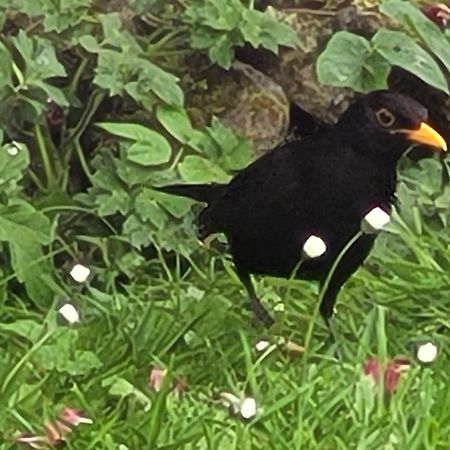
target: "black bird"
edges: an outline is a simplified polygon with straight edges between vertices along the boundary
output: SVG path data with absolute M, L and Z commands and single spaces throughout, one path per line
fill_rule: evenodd
M 412 144 L 423 144 L 443 150 L 447 149 L 445 140 L 427 124 L 427 110 L 413 99 L 388 91 L 373 91 L 355 101 L 341 117 L 336 125 L 318 129 L 316 134 L 287 142 L 267 153 L 238 174 L 227 184 L 189 185 L 175 185 L 158 188 L 167 193 L 189 197 L 207 204 L 198 217 L 199 235 L 202 240 L 214 233 L 222 232 L 226 235 L 237 273 L 248 293 L 252 309 L 260 320 L 270 325 L 273 321 L 256 296 L 251 280 L 251 274 L 318 280 L 322 286 L 333 263 L 346 244 L 360 229 L 361 219 L 376 206 L 389 212 L 395 197 L 397 162 Z M 369 254 L 375 239 L 375 234 L 363 234 L 344 255 L 333 274 L 323 296 L 320 311 L 325 321 L 329 325 L 337 295 L 342 286 Z M 312 235 L 319 236 L 326 244 L 327 250 L 322 256 L 312 259 L 305 259 L 298 268 L 304 242 Z

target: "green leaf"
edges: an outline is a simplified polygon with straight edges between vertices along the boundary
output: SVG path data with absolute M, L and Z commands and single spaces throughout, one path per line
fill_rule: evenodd
M 174 217 L 177 218 L 182 218 L 188 213 L 191 207 L 195 202 L 190 199 L 171 195 L 158 191 L 152 189 L 144 188 L 136 198 L 135 203 L 136 211 L 143 220 L 151 220 L 159 229 L 161 224 L 156 222 L 166 221 L 167 217 L 166 215 L 161 209 L 161 207 Z M 152 220 L 152 215 L 159 216 L 158 218 Z M 157 207 L 159 211 L 154 210 Z M 150 208 L 149 205 L 153 205 Z M 164 213 L 163 217 L 161 213 Z
M 168 162 L 171 156 L 171 148 L 169 143 L 159 134 L 156 133 L 161 139 L 144 142 L 137 142 L 131 145 L 127 150 L 126 155 L 128 160 L 135 163 L 145 166 L 159 165 Z
M 4 330 L 21 337 L 26 339 L 33 343 L 39 339 L 43 333 L 44 329 L 44 325 L 28 319 L 21 320 L 17 320 L 11 323 L 0 323 L 0 330 Z
M 53 293 L 44 282 L 44 278 L 52 276 L 52 269 L 49 258 L 44 255 L 42 245 L 50 244 L 51 226 L 49 219 L 42 213 L 36 210 L 29 203 L 21 203 L 10 206 L 0 205 L 0 240 L 9 243 L 12 262 L 16 277 L 19 281 L 24 282 L 28 295 L 39 304 L 43 305 L 51 301 Z
M 216 63 L 226 69 L 230 69 L 234 56 L 234 47 L 235 43 L 229 40 L 229 39 L 226 35 L 222 35 L 224 36 L 219 37 L 210 48 L 208 52 L 208 55 L 212 62 Z
M 427 18 L 419 8 L 411 3 L 399 0 L 392 0 L 384 2 L 380 6 L 380 11 L 407 27 L 412 26 L 431 51 L 436 55 L 450 72 L 450 44 L 445 35 L 434 22 Z
M 118 48 L 130 56 L 134 54 L 138 54 L 142 52 L 142 49 L 135 39 L 123 26 L 120 14 L 116 12 L 113 12 L 108 14 L 101 14 L 98 16 L 103 28 L 104 40 L 102 44 L 107 44 Z
M 127 214 L 130 207 L 131 199 L 127 192 L 121 189 L 122 190 L 114 190 L 109 194 L 98 194 L 96 197 L 96 203 L 98 206 L 98 214 L 103 217 L 112 215 L 119 212 L 123 215 Z
M 204 0 L 186 8 L 185 14 L 190 25 L 190 40 L 192 48 L 208 50 L 209 59 L 225 68 L 229 68 L 233 60 L 235 47 L 243 45 L 246 40 L 254 47 L 263 47 L 277 53 L 279 45 L 295 47 L 298 43 L 298 38 L 294 30 L 286 24 L 280 22 L 274 17 L 269 14 L 245 6 L 238 0 Z
M 158 229 L 163 229 L 167 222 L 168 218 L 166 213 L 161 208 L 155 200 L 149 199 L 145 190 L 144 192 L 140 193 L 136 199 L 135 204 L 136 212 L 144 222 L 150 221 Z
M 38 349 L 33 356 L 33 359 L 43 368 L 50 371 L 55 371 L 68 374 L 74 376 L 85 375 L 94 370 L 98 370 L 102 367 L 102 363 L 96 355 L 92 352 L 78 349 L 77 346 L 78 335 L 77 331 L 66 328 L 63 328 L 58 330 L 54 336 L 54 343 L 45 345 Z
M 193 131 L 192 125 L 185 109 L 162 104 L 158 106 L 156 116 L 165 129 L 175 138 L 180 142 L 184 144 L 187 144 Z
M 57 104 L 61 106 L 69 106 L 69 103 L 62 90 L 44 82 L 36 82 L 35 85 L 39 87 L 48 95 L 49 99 L 53 101 Z
M 99 44 L 95 38 L 91 35 L 82 35 L 78 40 L 79 44 L 87 51 L 91 53 L 95 53 L 99 52 L 100 48 Z
M 132 140 L 136 142 L 127 148 L 126 152 L 126 156 L 129 161 L 145 166 L 159 165 L 168 162 L 170 159 L 172 150 L 170 145 L 166 138 L 153 130 L 138 124 L 128 123 L 113 123 L 104 122 L 95 124 L 112 134 L 123 138 Z
M 161 138 L 164 139 L 160 134 L 151 129 L 139 124 L 131 123 L 105 122 L 97 122 L 95 125 L 114 135 L 127 139 L 134 141 L 141 142 L 148 142 L 157 139 L 157 140 Z
M 124 223 L 122 232 L 130 239 L 130 243 L 137 248 L 148 246 L 151 242 L 152 231 L 147 224 L 140 220 L 138 216 L 134 214 L 131 214 Z
M 212 162 L 206 159 L 196 155 L 187 155 L 178 166 L 179 172 L 184 181 L 191 183 L 223 182 L 229 181 L 230 177 L 219 167 Z
M 378 52 L 392 64 L 399 66 L 417 76 L 427 83 L 436 88 L 448 93 L 448 86 L 445 77 L 438 65 L 429 54 L 410 37 L 403 32 L 380 29 L 375 35 L 372 40 L 375 50 Z
M 297 34 L 291 27 L 277 20 L 272 16 L 257 10 L 247 9 L 242 12 L 242 21 L 239 27 L 246 42 L 250 42 L 252 46 L 256 48 L 261 46 L 270 50 L 276 54 L 280 45 L 295 47 L 298 45 L 299 41 Z
M 327 44 L 326 48 L 318 58 L 317 63 L 317 74 L 320 83 L 336 86 L 351 87 L 357 90 L 362 90 L 363 86 L 362 79 L 364 70 L 372 70 L 366 68 L 367 63 L 372 51 L 371 46 L 369 41 L 362 37 L 346 31 L 342 31 L 334 34 Z M 385 80 L 379 84 L 385 87 Z
M 65 372 L 72 376 L 85 375 L 92 371 L 102 368 L 103 364 L 99 359 L 96 354 L 90 351 L 76 350 L 74 354 L 73 359 L 66 361 L 65 364 L 60 365 L 57 369 L 58 371 Z
M 178 83 L 179 79 L 173 75 L 148 61 L 140 59 L 137 66 L 140 72 L 139 78 L 138 82 L 144 83 L 147 88 L 154 92 L 155 95 L 165 102 L 173 106 L 182 106 L 184 102 L 184 94 Z
M 104 387 L 109 387 L 109 394 L 113 396 L 117 396 L 123 398 L 129 396 L 133 396 L 142 404 L 147 406 L 151 406 L 151 401 L 144 393 L 129 382 L 125 379 L 121 377 L 114 375 L 114 376 L 103 380 L 101 384 Z
M 0 192 L 5 191 L 10 195 L 17 190 L 17 183 L 22 179 L 25 170 L 28 166 L 30 161 L 29 158 L 29 152 L 24 144 L 14 142 L 3 145 L 0 149 Z
M 198 4 L 190 5 L 186 8 L 185 13 L 186 17 L 190 20 L 192 24 L 201 24 L 215 30 L 226 31 L 230 31 L 238 26 L 241 18 L 242 11 L 244 8 L 239 0 L 210 0 L 202 2 L 204 4 Z
M 14 45 L 22 57 L 25 64 L 25 84 L 34 84 L 35 82 L 45 80 L 51 77 L 66 76 L 66 72 L 64 67 L 58 60 L 56 56 L 55 50 L 51 42 L 45 39 L 37 37 L 28 37 L 25 31 L 20 30 L 17 36 L 11 38 Z
M 154 191 L 153 196 L 158 202 L 165 209 L 175 218 L 181 218 L 185 216 L 190 210 L 192 206 L 195 202 L 190 199 L 167 194 L 158 191 Z
M 1 92 L 4 88 L 12 85 L 11 71 L 12 69 L 12 59 L 10 54 L 7 48 L 0 41 L 0 90 Z

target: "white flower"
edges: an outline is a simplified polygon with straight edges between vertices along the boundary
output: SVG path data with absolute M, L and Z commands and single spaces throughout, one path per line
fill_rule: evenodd
M 251 397 L 246 397 L 241 403 L 240 408 L 240 412 L 241 416 L 245 419 L 250 419 L 256 415 L 257 411 L 257 407 L 255 399 Z
M 316 258 L 322 255 L 326 252 L 327 248 L 325 243 L 319 236 L 311 235 L 305 242 L 303 246 L 303 251 L 306 256 L 310 258 Z
M 256 350 L 260 352 L 264 351 L 265 350 L 270 346 L 270 342 L 264 340 L 260 340 L 262 341 L 257 342 L 255 346 Z
M 436 358 L 437 357 L 438 349 L 436 345 L 435 345 L 431 342 L 427 342 L 427 343 L 420 345 L 417 349 L 417 353 L 416 355 L 418 360 L 423 363 L 429 363 L 433 362 Z
M 363 231 L 367 233 L 371 233 L 376 232 L 381 230 L 390 222 L 390 218 L 389 214 L 385 212 L 382 208 L 376 207 L 369 211 L 365 216 L 362 223 L 362 227 Z
M 70 275 L 76 282 L 81 283 L 85 282 L 88 278 L 91 272 L 89 268 L 80 264 L 75 264 L 71 270 Z
M 78 323 L 80 320 L 80 316 L 78 310 L 71 303 L 67 303 L 65 304 L 59 308 L 58 312 L 71 324 Z

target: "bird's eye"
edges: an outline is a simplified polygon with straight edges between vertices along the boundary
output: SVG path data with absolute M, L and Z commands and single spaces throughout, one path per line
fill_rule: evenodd
M 384 127 L 389 127 L 393 125 L 395 121 L 395 117 L 390 111 L 385 108 L 382 108 L 375 112 L 378 122 Z

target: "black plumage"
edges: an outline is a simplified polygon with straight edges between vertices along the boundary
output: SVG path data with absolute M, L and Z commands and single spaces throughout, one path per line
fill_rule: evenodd
M 397 161 L 414 142 L 446 149 L 445 141 L 430 127 L 426 126 L 427 110 L 415 101 L 407 97 L 387 91 L 375 91 L 362 97 L 349 107 L 335 126 L 320 127 L 314 135 L 289 141 L 267 153 L 233 178 L 228 185 L 180 185 L 161 187 L 164 192 L 189 197 L 208 203 L 198 217 L 200 238 L 204 239 L 212 233 L 223 232 L 227 237 L 237 273 L 248 291 L 252 307 L 260 319 L 271 324 L 270 317 L 257 299 L 250 278 L 250 274 L 262 274 L 280 277 L 294 277 L 316 280 L 323 283 L 333 263 L 345 245 L 360 229 L 361 220 L 374 206 L 389 211 L 395 195 Z M 375 238 L 374 234 L 363 234 L 341 260 L 331 278 L 320 306 L 321 313 L 328 324 L 339 289 L 369 254 Z M 327 250 L 321 257 L 304 260 L 297 270 L 304 244 L 310 235 L 320 236 L 327 245 Z

